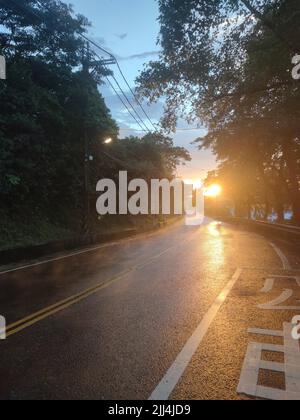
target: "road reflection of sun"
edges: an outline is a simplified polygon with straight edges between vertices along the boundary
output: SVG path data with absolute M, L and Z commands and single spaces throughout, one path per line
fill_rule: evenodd
M 210 235 L 216 237 L 220 237 L 221 235 L 220 227 L 221 227 L 220 223 L 218 222 L 213 222 L 208 225 L 208 230 Z

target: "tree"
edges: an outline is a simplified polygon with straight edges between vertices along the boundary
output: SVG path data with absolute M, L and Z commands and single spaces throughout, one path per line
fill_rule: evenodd
M 95 210 L 89 213 L 89 223 L 96 230 L 100 228 L 96 214 L 96 184 L 102 177 L 117 178 L 119 169 L 127 169 L 131 176 L 147 179 L 162 177 L 172 178 L 177 164 L 190 158 L 184 149 L 174 147 L 171 139 L 158 134 L 150 134 L 141 139 L 130 138 L 117 141 L 119 130 L 97 87 L 109 72 L 98 63 L 96 73 L 89 70 L 97 59 L 92 50 L 87 51 L 86 45 L 79 35 L 87 30 L 89 23 L 84 16 L 75 16 L 71 7 L 58 0 L 0 0 L 1 41 L 0 53 L 6 56 L 8 79 L 1 84 L 0 91 L 1 110 L 0 115 L 0 196 L 1 204 L 0 247 L 13 232 L 11 242 L 16 243 L 18 235 L 22 244 L 23 221 L 26 220 L 26 233 L 30 230 L 36 232 L 36 223 L 51 221 L 51 227 L 58 225 L 77 233 L 81 232 L 86 213 L 85 203 Z M 94 159 L 87 164 L 88 181 L 86 186 L 84 166 L 87 151 Z M 111 156 L 102 141 L 107 137 L 113 137 Z M 86 189 L 90 200 L 83 200 Z
M 173 179 L 176 174 L 176 169 L 179 165 L 191 160 L 191 158 L 187 150 L 181 147 L 176 147 L 171 138 L 158 133 L 148 134 L 141 138 L 132 136 L 115 142 L 109 154 L 105 159 L 111 159 L 111 163 L 115 169 L 114 170 L 117 177 L 119 170 L 127 170 L 130 178 L 142 178 L 149 182 L 153 179 Z
M 191 120 L 200 120 L 207 125 L 208 135 L 198 140 L 200 147 L 211 147 L 227 170 L 231 167 L 233 173 L 239 168 L 248 173 L 251 181 L 239 179 L 241 191 L 247 191 L 249 206 L 263 190 L 265 196 L 274 196 L 274 182 L 268 181 L 278 179 L 275 201 L 281 218 L 284 205 L 292 202 L 295 220 L 300 223 L 299 158 L 299 103 L 300 85 L 293 80 L 290 73 L 292 56 L 300 42 L 300 9 L 299 2 L 292 0 L 222 1 L 190 1 L 160 0 L 161 41 L 163 50 L 159 61 L 151 63 L 138 80 L 140 92 L 154 102 L 163 94 L 167 99 L 166 113 L 163 122 L 165 129 L 173 129 L 179 115 Z
M 72 8 L 57 0 L 18 0 L 10 1 L 0 0 L 0 18 L 2 25 L 0 53 L 6 56 L 8 81 L 1 83 L 0 99 L 1 103 L 0 124 L 0 189 L 1 202 L 8 213 L 39 213 L 57 220 L 69 208 L 69 214 L 66 219 L 79 219 L 82 212 L 83 170 L 85 155 L 83 133 L 86 132 L 91 148 L 96 147 L 105 136 L 117 137 L 118 129 L 98 90 L 97 83 L 108 71 L 99 68 L 97 77 L 81 72 L 82 61 L 85 44 L 77 34 L 85 32 L 89 25 L 87 20 L 82 16 L 74 16 Z

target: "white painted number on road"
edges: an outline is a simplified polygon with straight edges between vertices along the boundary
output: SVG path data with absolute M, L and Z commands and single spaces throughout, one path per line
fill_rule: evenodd
M 250 334 L 264 335 L 274 337 L 283 337 L 284 341 L 284 346 L 259 343 L 251 343 L 248 347 L 237 392 L 243 394 L 254 397 L 273 400 L 300 400 L 300 354 L 299 343 L 292 338 L 292 330 L 294 326 L 289 323 L 283 323 L 283 331 L 253 330 L 249 330 Z M 285 376 L 286 389 L 284 390 L 273 388 L 265 387 L 258 384 L 259 380 L 259 374 L 260 370 L 283 373 Z M 270 362 L 262 360 L 262 353 L 265 351 L 284 354 L 284 363 L 280 363 Z
M 270 310 L 291 310 L 296 311 L 300 310 L 300 305 L 296 306 L 289 305 L 282 305 L 294 296 L 294 291 L 291 289 L 285 289 L 277 298 L 265 304 L 259 305 L 258 306 L 259 309 Z M 300 277 L 286 276 L 273 276 L 265 280 L 265 284 L 261 292 L 266 293 L 271 292 L 274 286 L 275 281 L 284 280 L 290 280 L 300 287 Z M 299 303 L 299 301 L 296 302 Z

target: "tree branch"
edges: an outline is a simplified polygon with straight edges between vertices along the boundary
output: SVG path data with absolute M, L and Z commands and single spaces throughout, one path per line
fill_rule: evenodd
M 297 47 L 295 46 L 279 32 L 273 22 L 267 18 L 253 6 L 251 5 L 250 1 L 246 0 L 240 0 L 254 16 L 259 20 L 270 30 L 271 30 L 280 41 L 287 46 L 291 53 L 295 54 L 298 50 L 298 45 Z

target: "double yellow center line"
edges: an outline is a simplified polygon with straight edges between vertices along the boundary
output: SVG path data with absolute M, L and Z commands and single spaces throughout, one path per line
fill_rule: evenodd
M 116 276 L 105 282 L 94 286 L 70 297 L 45 308 L 26 317 L 18 321 L 7 326 L 6 333 L 7 337 L 11 336 L 33 325 L 40 321 L 65 309 L 69 307 L 106 288 L 124 277 L 135 270 L 135 268 L 131 268 L 122 272 Z
M 173 249 L 178 249 L 178 245 L 174 245 L 156 255 L 150 258 L 146 261 L 137 265 L 124 270 L 120 273 L 106 281 L 98 284 L 81 292 L 45 308 L 7 326 L 6 333 L 7 338 L 22 331 L 47 318 L 71 306 L 76 304 L 90 296 L 110 286 L 135 271 L 144 268 Z M 191 240 L 191 238 L 180 241 L 180 246 Z

